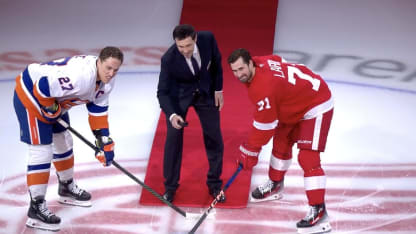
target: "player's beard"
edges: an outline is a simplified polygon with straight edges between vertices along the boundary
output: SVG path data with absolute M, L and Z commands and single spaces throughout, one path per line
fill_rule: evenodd
M 248 80 L 247 76 L 243 76 L 245 77 L 240 77 L 239 80 L 241 83 L 246 83 Z
M 251 71 L 249 71 L 247 75 L 240 76 L 242 77 L 238 79 L 240 80 L 239 81 L 243 83 L 247 83 L 251 82 L 251 80 L 253 76 L 253 72 Z

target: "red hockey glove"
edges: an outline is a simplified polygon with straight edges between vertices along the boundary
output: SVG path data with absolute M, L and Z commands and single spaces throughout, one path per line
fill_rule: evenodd
M 261 148 L 251 147 L 250 146 L 246 144 L 241 144 L 239 150 L 240 148 L 240 153 L 238 158 L 237 161 L 238 163 L 243 165 L 243 169 L 245 170 L 249 170 L 253 168 L 257 163 L 258 161 L 258 157 L 259 153 L 261 150 Z

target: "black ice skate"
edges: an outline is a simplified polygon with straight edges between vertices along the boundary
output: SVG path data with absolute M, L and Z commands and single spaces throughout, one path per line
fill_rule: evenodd
M 46 202 L 43 196 L 39 196 L 32 200 L 31 198 L 31 200 L 28 212 L 28 218 L 26 224 L 28 227 L 46 230 L 53 231 L 59 231 L 60 227 L 59 225 L 61 221 L 61 219 L 49 210 L 46 206 Z
M 250 201 L 253 202 L 259 202 L 273 200 L 277 200 L 282 198 L 283 186 L 284 185 L 283 180 L 279 181 L 275 181 L 269 180 L 264 184 L 259 186 L 251 193 L 251 197 Z
M 89 207 L 92 205 L 91 201 L 91 197 L 90 193 L 89 193 L 84 190 L 79 188 L 73 181 L 73 179 L 63 182 L 60 181 L 59 184 L 58 193 L 60 196 L 58 201 L 63 204 L 75 205 L 76 206 Z
M 331 227 L 329 222 L 329 218 L 326 211 L 325 204 L 322 204 L 318 205 L 310 206 L 310 209 L 307 215 L 301 220 L 297 223 L 297 229 L 298 233 L 306 234 L 319 233 L 324 233 L 329 232 L 331 231 Z

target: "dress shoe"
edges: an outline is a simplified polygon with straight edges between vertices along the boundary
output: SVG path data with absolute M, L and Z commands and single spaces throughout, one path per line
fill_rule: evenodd
M 214 199 L 217 198 L 218 194 L 220 194 L 222 190 L 220 189 L 212 189 L 211 191 L 210 189 L 210 194 L 212 195 Z M 223 203 L 227 200 L 226 199 L 225 193 L 222 193 L 219 198 L 218 201 L 219 203 Z
M 163 195 L 163 198 L 168 201 L 170 202 L 174 202 L 173 201 L 175 194 L 176 191 L 171 190 L 167 190 Z

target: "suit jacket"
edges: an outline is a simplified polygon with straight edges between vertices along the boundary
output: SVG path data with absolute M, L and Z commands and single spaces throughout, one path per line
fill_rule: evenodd
M 202 31 L 197 33 L 197 40 L 196 45 L 199 51 L 201 59 L 201 67 L 199 75 L 199 79 L 195 77 L 187 64 L 184 56 L 178 51 L 176 44 L 173 44 L 165 53 L 161 59 L 161 69 L 158 86 L 157 95 L 161 109 L 163 110 L 168 118 L 174 113 L 183 114 L 179 107 L 179 101 L 187 100 L 192 101 L 193 94 L 196 89 L 199 89 L 203 94 L 213 98 L 214 96 L 214 92 L 222 90 L 223 80 L 221 60 L 221 55 L 213 34 L 207 31 Z

